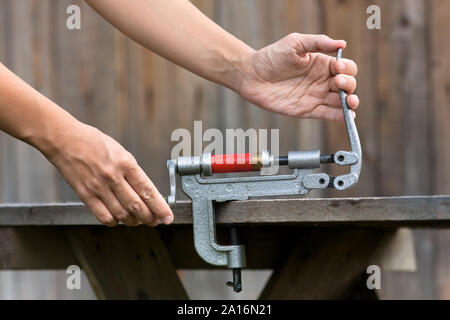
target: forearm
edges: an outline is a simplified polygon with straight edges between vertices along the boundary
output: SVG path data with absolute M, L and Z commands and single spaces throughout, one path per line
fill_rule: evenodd
M 187 0 L 136 0 L 132 1 L 126 0 L 88 0 L 87 2 L 100 14 L 112 24 L 124 33 L 142 45 L 171 61 L 203 77 L 238 91 L 242 76 L 243 62 L 254 50 L 224 30 L 204 15 Z
M 57 147 L 59 141 L 70 126 L 78 122 L 74 117 L 42 95 L 15 75 L 0 63 L 0 129 L 8 134 L 36 147 L 49 158 Z

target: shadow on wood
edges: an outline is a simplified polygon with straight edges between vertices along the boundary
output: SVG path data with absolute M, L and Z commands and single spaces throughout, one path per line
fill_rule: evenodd
M 392 230 L 384 229 L 313 229 L 304 231 L 298 238 L 296 246 L 287 260 L 280 268 L 276 269 L 260 297 L 262 299 L 344 299 L 353 297 L 356 287 L 360 286 L 361 275 L 368 265 L 372 255 L 383 242 L 384 238 L 392 234 Z
M 67 233 L 81 267 L 85 271 L 94 290 L 99 299 L 188 299 L 185 291 L 176 273 L 165 247 L 156 230 L 144 227 L 130 228 L 121 227 L 112 229 L 106 228 L 93 228 L 89 229 L 73 227 L 67 229 Z

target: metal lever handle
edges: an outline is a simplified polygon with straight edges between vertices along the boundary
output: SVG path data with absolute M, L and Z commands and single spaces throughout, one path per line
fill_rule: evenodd
M 345 175 L 341 175 L 334 178 L 333 184 L 336 189 L 343 190 L 352 186 L 358 182 L 360 174 L 362 161 L 362 151 L 359 137 L 355 123 L 347 103 L 347 94 L 343 90 L 339 90 L 341 105 L 344 113 L 345 123 L 347 130 L 351 152 L 345 151 L 339 151 L 334 154 L 335 163 L 339 165 L 350 165 L 350 173 Z M 337 55 L 337 60 L 342 58 L 343 49 L 339 48 Z
M 177 164 L 176 160 L 168 160 L 167 162 L 167 166 L 169 174 L 170 194 L 168 195 L 166 200 L 170 207 L 174 208 L 176 204 L 176 178 Z

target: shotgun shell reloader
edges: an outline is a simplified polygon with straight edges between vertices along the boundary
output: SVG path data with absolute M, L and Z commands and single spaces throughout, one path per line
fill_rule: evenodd
M 346 100 L 347 96 L 343 90 L 339 90 L 340 98 L 345 120 L 351 151 L 339 151 L 333 154 L 321 154 L 319 150 L 309 151 L 292 151 L 286 156 L 276 158 L 265 151 L 258 155 L 247 154 L 213 155 L 206 153 L 201 156 L 187 157 L 181 157 L 168 161 L 167 165 L 169 173 L 170 187 L 170 194 L 166 200 L 172 208 L 176 205 L 176 175 L 180 175 L 182 191 L 192 200 L 194 243 L 196 250 L 200 257 L 210 264 L 218 266 L 225 266 L 233 270 L 233 281 L 228 283 L 237 292 L 242 291 L 241 274 L 241 268 L 246 268 L 245 245 L 239 244 L 236 227 L 231 229 L 231 245 L 219 245 L 216 240 L 216 229 L 214 215 L 214 202 L 221 202 L 233 200 L 246 200 L 252 197 L 298 195 L 305 194 L 314 189 L 334 188 L 338 190 L 345 190 L 355 185 L 358 181 L 361 169 L 362 158 L 360 141 L 353 117 Z M 224 173 L 258 171 L 275 165 L 287 166 L 294 171 L 290 174 L 280 175 L 222 178 L 206 178 L 218 173 Z M 316 173 L 312 171 L 321 167 L 325 163 L 332 163 L 342 166 L 350 166 L 350 173 L 331 178 L 327 173 Z M 337 60 L 342 57 L 342 49 L 338 50 Z

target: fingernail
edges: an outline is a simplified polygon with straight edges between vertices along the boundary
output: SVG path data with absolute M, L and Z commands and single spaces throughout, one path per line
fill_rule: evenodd
M 353 111 L 352 110 L 353 119 L 357 118 L 356 117 L 356 113 Z
M 163 223 L 167 225 L 171 224 L 173 220 L 173 216 L 169 215 L 167 216 L 165 216 L 162 221 Z

